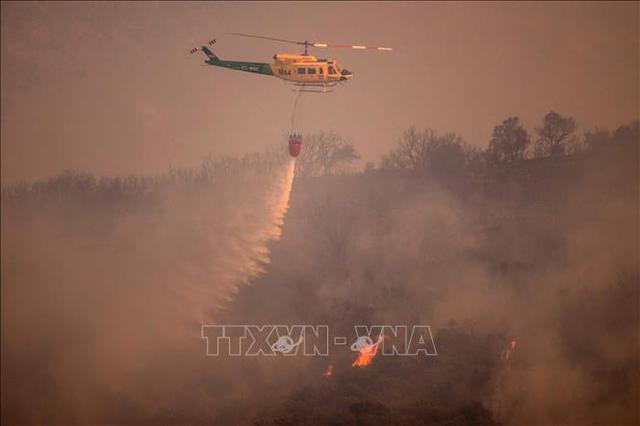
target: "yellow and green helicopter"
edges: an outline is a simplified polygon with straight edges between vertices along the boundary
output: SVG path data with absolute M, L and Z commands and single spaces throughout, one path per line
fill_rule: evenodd
M 389 51 L 393 50 L 387 47 L 356 45 L 344 45 L 290 40 L 240 33 L 230 33 L 234 35 L 276 41 L 304 46 L 304 54 L 277 53 L 273 57 L 273 64 L 257 62 L 234 61 L 222 60 L 207 46 L 192 49 L 191 54 L 201 50 L 207 57 L 205 64 L 236 70 L 273 76 L 292 84 L 293 91 L 323 93 L 330 92 L 340 83 L 344 83 L 353 77 L 353 73 L 344 68 L 333 59 L 318 59 L 314 56 L 308 54 L 308 47 L 365 50 Z M 208 42 L 210 46 L 216 43 L 215 39 Z

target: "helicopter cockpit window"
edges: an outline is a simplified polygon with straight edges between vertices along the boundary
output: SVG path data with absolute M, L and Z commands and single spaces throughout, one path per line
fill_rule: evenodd
M 298 74 L 304 74 L 306 73 L 306 69 L 304 68 L 298 68 Z
M 307 70 L 307 73 L 310 74 L 316 74 L 316 69 L 314 68 L 309 67 Z
M 336 73 L 335 68 L 333 66 L 329 66 L 328 69 L 329 74 L 331 75 L 335 75 Z

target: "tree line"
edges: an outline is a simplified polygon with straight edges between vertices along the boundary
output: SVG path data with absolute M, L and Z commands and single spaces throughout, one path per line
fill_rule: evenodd
M 587 152 L 597 152 L 609 147 L 638 144 L 640 139 L 640 121 L 636 120 L 613 131 L 598 128 L 585 132 L 581 139 L 577 134 L 575 118 L 550 111 L 531 135 L 516 116 L 509 117 L 495 127 L 487 147 L 483 149 L 468 143 L 454 132 L 440 133 L 430 128 L 418 129 L 414 125 L 404 132 L 395 146 L 381 158 L 377 167 L 372 161 L 365 164 L 364 174 L 377 170 L 408 172 L 412 174 L 446 178 L 480 174 L 505 166 L 512 166 L 529 160 L 564 157 Z M 34 182 L 19 182 L 2 188 L 2 197 L 16 197 L 27 194 L 55 194 L 59 196 L 72 193 L 108 193 L 115 197 L 147 195 L 169 186 L 207 186 L 228 178 L 243 179 L 268 175 L 289 160 L 286 150 L 278 143 L 261 152 L 250 153 L 240 157 L 207 155 L 197 167 L 173 169 L 153 176 L 97 177 L 85 172 L 68 170 L 55 177 Z M 297 178 L 317 177 L 353 173 L 355 161 L 361 158 L 354 144 L 336 132 L 320 132 L 303 136 L 304 147 L 297 161 Z
M 577 126 L 574 118 L 551 111 L 544 116 L 541 124 L 535 128 L 533 138 L 517 117 L 509 117 L 495 127 L 486 149 L 479 149 L 468 144 L 459 136 L 454 133 L 439 134 L 431 129 L 417 130 L 414 126 L 404 132 L 397 145 L 381 159 L 380 168 L 390 170 L 406 170 L 433 175 L 451 174 L 460 173 L 465 170 L 480 171 L 533 159 L 559 157 L 603 149 L 611 146 L 623 144 L 637 144 L 640 137 L 640 120 L 619 127 L 613 132 L 601 128 L 586 132 L 581 141 L 576 132 Z

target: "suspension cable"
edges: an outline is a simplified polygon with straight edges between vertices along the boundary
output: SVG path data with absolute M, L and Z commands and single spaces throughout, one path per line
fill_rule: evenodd
M 295 123 L 294 121 L 298 103 L 299 99 L 302 94 L 301 90 L 300 92 L 299 90 L 298 93 L 296 96 L 294 103 L 294 105 L 291 118 L 291 130 L 290 134 L 294 134 L 293 133 L 295 129 Z

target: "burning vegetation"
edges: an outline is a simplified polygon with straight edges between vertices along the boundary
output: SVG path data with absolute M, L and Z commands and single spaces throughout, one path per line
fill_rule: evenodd
M 354 367 L 366 367 L 370 366 L 374 358 L 378 352 L 379 346 L 383 342 L 384 338 L 382 332 L 375 343 L 371 342 L 366 342 L 369 344 L 365 344 L 359 349 L 360 353 L 352 365 Z
M 333 376 L 333 365 L 329 364 L 326 369 L 323 373 L 323 376 L 328 378 L 329 377 Z

